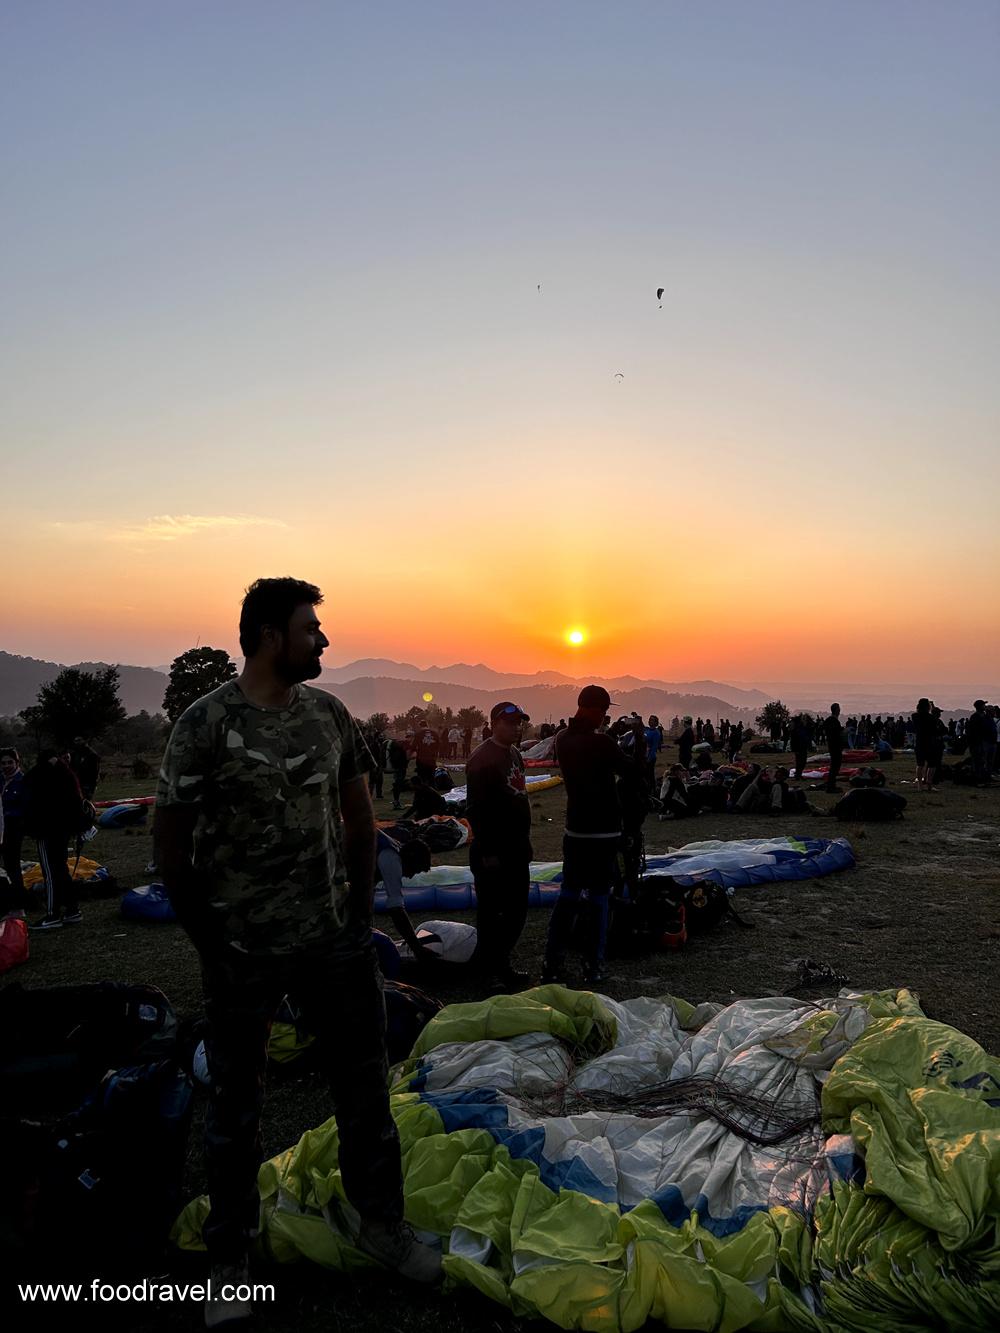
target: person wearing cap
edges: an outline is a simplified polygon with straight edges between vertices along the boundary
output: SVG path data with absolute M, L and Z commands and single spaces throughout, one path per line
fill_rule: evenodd
M 970 755 L 974 767 L 976 786 L 986 786 L 990 780 L 990 772 L 997 742 L 997 723 L 986 711 L 987 704 L 985 700 L 979 699 L 974 702 L 974 712 L 967 720 L 964 735 L 968 742 Z
M 605 688 L 590 684 L 579 693 L 577 713 L 556 739 L 555 752 L 566 788 L 567 799 L 562 886 L 549 923 L 543 983 L 562 982 L 565 959 L 584 892 L 588 901 L 587 954 L 585 961 L 585 980 L 590 987 L 605 981 L 603 969 L 608 920 L 609 898 L 622 828 L 622 820 L 616 777 L 629 774 L 633 764 L 608 733 L 600 731 L 612 702 Z
M 517 704 L 505 700 L 490 709 L 490 736 L 472 753 L 466 768 L 468 800 L 467 811 L 474 837 L 469 851 L 477 901 L 477 964 L 491 992 L 520 991 L 531 981 L 528 974 L 514 970 L 510 956 L 523 930 L 526 919 L 530 884 L 529 869 L 532 853 L 530 837 L 531 813 L 525 786 L 524 762 L 517 747 L 523 724 L 531 719 Z

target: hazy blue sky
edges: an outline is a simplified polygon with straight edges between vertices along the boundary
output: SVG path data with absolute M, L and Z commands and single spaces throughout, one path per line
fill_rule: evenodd
M 196 639 L 231 637 L 233 599 L 251 576 L 293 568 L 328 583 L 343 613 L 342 651 L 481 658 L 512 666 L 558 665 L 565 624 L 589 626 L 596 666 L 733 674 L 932 673 L 985 673 L 996 661 L 999 460 L 1000 5 L 993 3 L 496 3 L 33 3 L 4 5 L 0 30 L 3 215 L 0 408 L 8 536 L 21 552 L 1 647 L 28 653 L 158 661 Z M 796 608 L 814 656 L 768 637 L 753 617 L 769 604 Z M 848 639 L 815 606 L 832 595 L 850 599 Z M 500 599 L 514 577 L 520 606 L 481 616 L 471 603 Z M 196 518 L 165 541 L 151 518 Z M 938 602 L 944 615 L 934 636 L 914 618 Z

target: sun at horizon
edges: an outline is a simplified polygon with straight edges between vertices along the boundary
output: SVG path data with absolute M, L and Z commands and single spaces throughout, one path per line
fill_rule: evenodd
M 572 647 L 579 647 L 583 645 L 586 639 L 586 634 L 584 630 L 580 628 L 573 628 L 566 632 L 566 642 Z

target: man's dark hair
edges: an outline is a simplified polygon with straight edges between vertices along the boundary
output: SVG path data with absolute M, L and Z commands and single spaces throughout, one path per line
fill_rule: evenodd
M 17 750 L 11 747 L 0 748 L 0 759 L 7 758 L 12 758 L 16 763 L 20 764 L 20 757 Z
M 431 864 L 431 853 L 428 844 L 419 838 L 414 838 L 409 842 L 402 845 L 400 849 L 400 857 L 403 874 L 405 878 L 410 878 L 414 874 L 427 872 Z
M 246 657 L 251 657 L 260 649 L 263 627 L 268 626 L 284 632 L 294 611 L 301 605 L 316 605 L 322 603 L 323 597 L 319 588 L 311 583 L 289 577 L 257 579 L 246 591 L 242 605 L 239 629 L 240 647 Z

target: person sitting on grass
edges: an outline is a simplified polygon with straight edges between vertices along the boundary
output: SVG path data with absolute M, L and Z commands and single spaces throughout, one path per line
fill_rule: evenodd
M 678 763 L 671 766 L 661 783 L 660 798 L 662 809 L 659 815 L 659 820 L 687 818 L 697 813 L 690 800 L 686 781 L 687 772 L 682 764 Z
M 789 782 L 790 773 L 787 767 L 779 766 L 775 771 L 770 798 L 770 813 L 775 814 L 804 813 L 821 813 L 818 809 L 810 804 L 803 790 L 790 787 Z
M 426 961 L 433 957 L 424 947 L 425 943 L 419 939 L 404 905 L 403 880 L 428 871 L 431 866 L 431 854 L 427 843 L 419 838 L 400 844 L 381 829 L 377 830 L 375 883 L 376 888 L 381 884 L 385 892 L 390 919 L 399 934 L 412 951 L 415 961 Z
M 448 814 L 448 806 L 443 795 L 420 775 L 415 775 L 411 780 L 412 797 L 410 806 L 399 816 L 401 821 L 424 819 Z

